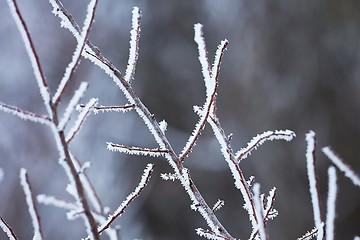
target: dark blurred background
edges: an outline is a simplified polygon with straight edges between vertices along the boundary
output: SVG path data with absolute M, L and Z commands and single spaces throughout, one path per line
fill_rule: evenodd
M 290 143 L 279 141 L 265 144 L 241 164 L 246 177 L 255 176 L 263 192 L 268 192 L 272 187 L 277 186 L 276 206 L 280 215 L 268 224 L 270 239 L 295 239 L 314 227 L 306 170 L 305 149 L 305 133 L 313 129 L 317 134 L 317 164 L 323 210 L 326 211 L 328 159 L 320 152 L 321 147 L 329 145 L 359 173 L 360 125 L 360 2 L 351 0 L 256 1 L 250 0 L 233 1 L 229 0 L 217 1 L 134 0 L 130 1 L 100 1 L 90 37 L 91 41 L 101 49 L 102 53 L 124 73 L 127 64 L 132 6 L 138 6 L 142 11 L 142 26 L 139 57 L 134 87 L 141 99 L 160 122 L 164 118 L 169 124 L 167 135 L 176 150 L 180 152 L 199 117 L 192 111 L 192 105 L 202 105 L 205 99 L 204 86 L 193 29 L 195 23 L 202 23 L 211 62 L 217 45 L 224 37 L 230 42 L 222 63 L 218 101 L 218 115 L 227 133 L 233 133 L 233 148 L 237 150 L 242 147 L 254 136 L 267 130 L 292 129 L 298 136 Z M 179 183 L 161 181 L 159 174 L 172 171 L 164 159 L 128 156 L 106 150 L 106 141 L 145 147 L 156 147 L 156 143 L 134 112 L 124 114 L 109 113 L 90 116 L 77 137 L 71 144 L 71 149 L 82 162 L 89 161 L 93 164 L 87 172 L 104 204 L 114 210 L 136 186 L 147 163 L 152 162 L 157 165 L 149 184 L 141 196 L 133 203 L 116 223 L 121 225 L 120 236 L 124 239 L 200 239 L 193 229 L 207 226 L 199 214 L 190 210 L 190 201 Z M 0 185 L 0 214 L 13 228 L 20 240 L 32 237 L 32 226 L 18 177 L 20 168 L 25 167 L 28 171 L 34 194 L 50 194 L 62 199 L 73 200 L 65 191 L 68 181 L 63 170 L 57 162 L 58 154 L 49 128 L 23 120 L 0 111 L 0 167 L 5 173 Z M 217 214 L 230 233 L 242 239 L 247 238 L 251 231 L 241 195 L 234 187 L 231 174 L 208 125 L 194 150 L 185 163 L 209 205 L 213 204 L 220 198 L 225 200 L 225 205 Z M 0 1 L 0 101 L 37 113 L 45 113 L 31 66 L 18 30 L 10 14 L 6 1 Z M 60 27 L 59 19 L 52 14 L 50 4 L 45 1 L 30 1 L 18 0 L 18 4 L 30 30 L 52 92 L 54 92 L 72 55 L 76 42 L 68 31 Z M 82 102 L 96 96 L 102 105 L 126 104 L 122 93 L 105 73 L 87 60 L 82 60 L 60 107 L 64 109 L 73 93 L 83 80 L 91 84 Z M 339 172 L 336 224 L 336 239 L 351 239 L 360 233 L 360 191 Z M 64 210 L 48 206 L 38 205 L 45 239 L 79 239 L 85 236 L 82 221 L 67 222 Z M 81 26 L 86 12 L 86 1 L 64 1 L 64 4 Z M 0 240 L 7 236 L 0 231 Z

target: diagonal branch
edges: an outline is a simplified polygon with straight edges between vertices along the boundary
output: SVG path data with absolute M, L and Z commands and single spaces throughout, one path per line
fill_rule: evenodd
M 111 143 L 112 142 L 107 142 L 107 149 L 111 151 L 115 151 L 125 153 L 131 155 L 139 155 L 155 157 L 160 157 L 165 155 L 169 153 L 169 151 L 165 149 L 166 150 L 156 148 L 154 149 L 145 148 L 137 147 L 131 147 L 119 144 Z
M 0 216 L 0 227 L 7 235 L 9 239 L 10 240 L 16 240 L 19 238 L 17 238 L 15 233 L 11 227 L 6 223 L 4 219 Z

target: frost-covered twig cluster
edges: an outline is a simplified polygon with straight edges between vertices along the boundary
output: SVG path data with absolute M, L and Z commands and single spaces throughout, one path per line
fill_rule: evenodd
M 8 0 L 8 4 L 19 29 L 32 65 L 42 98 L 48 115 L 42 115 L 0 102 L 0 110 L 11 113 L 26 120 L 44 124 L 51 129 L 59 151 L 59 163 L 64 169 L 70 182 L 66 191 L 74 197 L 75 202 L 68 202 L 55 197 L 42 194 L 34 198 L 31 191 L 29 178 L 25 169 L 21 170 L 20 177 L 34 228 L 34 239 L 42 239 L 41 223 L 38 216 L 36 202 L 65 209 L 69 220 L 83 218 L 87 234 L 84 239 L 100 239 L 100 235 L 105 232 L 111 240 L 118 239 L 116 228 L 111 225 L 119 217 L 135 198 L 139 196 L 149 181 L 154 165 L 149 163 L 144 171 L 139 184 L 127 197 L 111 215 L 104 207 L 85 172 L 92 165 L 88 162 L 82 163 L 70 152 L 69 144 L 77 135 L 88 116 L 92 113 L 101 113 L 111 111 L 123 113 L 134 110 L 145 124 L 158 145 L 155 149 L 138 146 L 129 146 L 118 143 L 107 142 L 107 148 L 112 151 L 133 155 L 139 155 L 165 158 L 174 172 L 161 174 L 162 179 L 180 182 L 191 201 L 191 209 L 200 213 L 209 229 L 196 228 L 196 234 L 208 239 L 236 239 L 222 224 L 215 214 L 225 203 L 221 198 L 211 208 L 200 192 L 191 176 L 190 170 L 185 166 L 187 158 L 193 150 L 206 125 L 211 127 L 222 154 L 231 172 L 235 187 L 241 193 L 252 229 L 248 239 L 270 239 L 267 230 L 268 222 L 278 215 L 275 205 L 276 188 L 274 187 L 266 194 L 260 191 L 261 186 L 253 176 L 246 177 L 241 168 L 242 160 L 246 159 L 255 149 L 267 141 L 278 140 L 291 141 L 295 136 L 295 132 L 288 130 L 267 131 L 254 137 L 245 147 L 235 152 L 231 144 L 232 134 L 226 134 L 218 118 L 216 104 L 221 62 L 228 44 L 227 40 L 220 41 L 212 64 L 209 60 L 201 23 L 194 25 L 195 35 L 194 39 L 198 47 L 199 59 L 206 89 L 206 97 L 203 106 L 194 106 L 194 111 L 200 118 L 181 151 L 177 154 L 166 135 L 167 124 L 165 120 L 159 122 L 138 97 L 132 86 L 139 54 L 140 28 L 141 13 L 137 6 L 133 8 L 128 64 L 124 75 L 108 60 L 102 54 L 100 50 L 88 40 L 98 0 L 91 0 L 88 5 L 86 18 L 81 29 L 59 0 L 48 0 L 53 8 L 53 13 L 60 18 L 61 25 L 72 33 L 77 42 L 72 58 L 54 94 L 52 96 L 28 29 L 15 0 Z M 121 105 L 103 106 L 98 104 L 98 99 L 93 98 L 86 104 L 79 103 L 87 88 L 87 83 L 81 83 L 61 117 L 58 108 L 63 96 L 81 57 L 88 59 L 107 73 L 124 94 L 128 102 Z M 315 132 L 309 132 L 306 136 L 308 147 L 306 153 L 307 165 L 315 228 L 298 239 L 330 239 L 334 238 L 334 227 L 336 195 L 337 189 L 336 181 L 337 177 L 335 167 L 329 167 L 329 185 L 326 220 L 324 220 L 320 210 L 320 200 L 316 180 L 315 157 Z M 328 148 L 323 148 L 323 151 L 335 165 L 351 179 L 355 185 L 360 186 L 360 180 L 353 170 L 339 158 Z M 0 226 L 10 239 L 17 239 L 15 233 L 2 217 L 0 217 Z M 76 110 L 80 112 L 72 126 L 68 126 L 70 118 Z

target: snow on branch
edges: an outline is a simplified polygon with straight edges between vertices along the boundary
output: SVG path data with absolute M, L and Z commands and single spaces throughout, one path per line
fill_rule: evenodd
M 98 227 L 98 231 L 100 235 L 104 230 L 105 230 L 110 227 L 110 226 L 125 210 L 130 204 L 132 202 L 139 196 L 149 181 L 154 167 L 154 165 L 149 163 L 144 170 L 143 174 L 140 181 L 138 185 L 132 193 L 130 193 L 113 214 L 108 217 L 107 221 L 101 224 L 102 225 Z
M 316 145 L 315 132 L 311 131 L 310 131 L 306 135 L 307 148 L 306 149 L 307 170 L 309 182 L 309 187 L 311 196 L 312 208 L 313 206 L 314 220 L 315 226 L 318 230 L 317 239 L 319 240 L 323 239 L 323 223 L 321 219 L 320 203 L 319 196 L 316 179 L 315 160 L 315 153 Z
M 77 90 L 72 98 L 69 103 L 62 118 L 61 119 L 58 125 L 58 130 L 60 131 L 64 130 L 65 127 L 68 122 L 73 111 L 75 107 L 78 103 L 82 97 L 88 86 L 88 83 L 84 82 L 82 82 L 78 90 Z
M 334 165 L 338 167 L 338 169 L 344 173 L 346 177 L 348 177 L 353 183 L 355 185 L 359 187 L 360 187 L 360 178 L 358 174 L 347 164 L 339 157 L 334 153 L 330 147 L 324 147 L 323 149 L 322 147 L 322 152 L 332 161 Z
M 170 152 L 169 151 L 165 149 L 166 150 L 156 148 L 154 149 L 145 148 L 135 147 L 131 147 L 119 144 L 111 143 L 112 142 L 107 142 L 107 149 L 111 151 L 125 153 L 125 154 L 134 155 L 139 155 L 155 157 L 160 157 L 165 155 Z
M 334 238 L 334 231 L 335 211 L 335 206 L 337 190 L 337 185 L 336 183 L 337 179 L 335 167 L 331 166 L 328 170 L 329 179 L 328 186 L 328 193 L 327 206 L 326 227 L 326 240 L 333 240 Z
M 34 230 L 34 233 L 33 240 L 39 240 L 43 239 L 42 236 L 41 225 L 39 220 L 39 216 L 35 205 L 33 196 L 31 190 L 30 184 L 28 179 L 27 172 L 23 167 L 20 171 L 20 181 L 24 192 L 26 197 L 26 201 L 28 206 L 29 213 L 31 217 Z
M 10 240 L 16 240 L 18 239 L 15 234 L 15 233 L 11 227 L 6 223 L 4 219 L 0 216 L 0 228 L 5 232 L 9 239 Z
M 115 106 L 111 106 L 95 105 L 93 108 L 93 113 L 96 114 L 100 112 L 121 112 L 125 113 L 126 112 L 134 109 L 135 107 L 135 105 L 133 104 L 126 104 L 124 105 Z M 82 111 L 84 109 L 85 105 L 83 104 L 78 104 L 76 107 L 76 108 L 78 111 Z
M 131 36 L 129 52 L 128 64 L 126 70 L 125 77 L 124 77 L 126 81 L 131 82 L 134 78 L 139 49 L 140 28 L 140 25 L 141 13 L 139 9 L 140 8 L 134 7 L 132 13 L 132 29 L 130 32 Z
M 28 120 L 33 122 L 49 125 L 51 124 L 51 118 L 45 115 L 42 115 L 27 111 L 19 108 L 15 106 L 5 104 L 5 103 L 0 102 L 0 110 L 4 111 L 5 112 L 10 113 L 24 120 Z
M 247 145 L 247 147 L 240 150 L 235 154 L 236 158 L 239 163 L 250 155 L 253 150 L 255 150 L 266 141 L 279 140 L 291 141 L 296 135 L 293 131 L 287 130 L 277 130 L 273 131 L 267 131 L 254 137 Z
M 50 104 L 51 98 L 49 89 L 48 84 L 43 73 L 39 58 L 37 54 L 36 50 L 25 21 L 22 16 L 17 5 L 16 0 L 7 0 L 12 15 L 20 32 L 23 41 L 27 52 L 29 56 L 34 73 L 36 79 L 40 90 L 40 93 L 47 109 L 48 114 L 52 117 L 52 112 Z
M 68 65 L 65 71 L 64 75 L 59 84 L 57 90 L 54 95 L 53 102 L 56 105 L 58 105 L 66 87 L 68 84 L 78 64 L 79 64 L 81 55 L 84 48 L 86 44 L 86 41 L 88 37 L 93 20 L 94 20 L 96 7 L 98 0 L 91 0 L 88 5 L 87 8 L 87 13 L 84 22 L 83 28 L 79 38 L 77 39 L 77 43 L 76 48 L 73 54 L 71 62 Z
M 194 40 L 197 44 L 198 45 L 199 59 L 202 69 L 203 76 L 206 84 L 210 82 L 211 81 L 210 64 L 207 57 L 207 51 L 205 41 L 203 35 L 203 28 L 202 24 L 199 23 L 194 25 L 194 32 L 195 30 Z M 205 87 L 208 88 L 208 86 Z
M 76 135 L 83 124 L 86 118 L 90 112 L 97 102 L 97 99 L 93 98 L 89 100 L 89 101 L 86 105 L 83 110 L 79 115 L 75 123 L 71 129 L 69 131 L 66 137 L 66 142 L 69 143 L 75 136 Z

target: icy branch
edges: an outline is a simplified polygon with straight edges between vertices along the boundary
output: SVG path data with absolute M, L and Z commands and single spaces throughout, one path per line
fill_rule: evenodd
M 88 5 L 87 8 L 87 14 L 85 18 L 83 28 L 79 38 L 77 40 L 77 45 L 75 50 L 73 54 L 71 62 L 68 65 L 66 69 L 63 77 L 61 80 L 53 99 L 54 104 L 57 105 L 60 101 L 62 95 L 72 76 L 75 71 L 76 68 L 79 63 L 82 52 L 86 44 L 86 41 L 88 37 L 92 23 L 94 19 L 96 6 L 98 1 L 96 0 L 91 0 Z
M 140 8 L 134 7 L 132 13 L 132 30 L 130 31 L 131 37 L 130 43 L 129 54 L 128 63 L 125 75 L 125 77 L 124 77 L 126 81 L 130 82 L 133 80 L 135 73 L 136 65 L 138 57 L 139 46 L 140 30 L 140 25 L 141 13 L 139 9 Z
M 175 180 L 179 179 L 177 175 L 176 177 L 176 174 L 170 173 L 161 173 L 160 176 L 163 180 L 167 181 L 168 180 L 175 181 Z
M 342 171 L 345 175 L 347 177 L 353 182 L 353 184 L 359 187 L 360 187 L 360 178 L 358 174 L 348 165 L 332 151 L 330 147 L 325 147 L 323 148 L 322 149 L 323 153 L 338 167 L 340 171 Z
M 51 98 L 49 88 L 41 67 L 40 61 L 28 29 L 26 24 L 20 12 L 15 0 L 7 0 L 9 7 L 10 7 L 10 11 L 16 23 L 19 30 L 27 52 L 29 56 L 34 73 L 36 79 L 40 90 L 40 93 L 47 109 L 48 114 L 52 117 L 52 112 L 50 104 Z
M 20 171 L 20 178 L 22 187 L 26 197 L 26 201 L 28 206 L 29 213 L 31 217 L 34 230 L 34 233 L 33 240 L 41 240 L 42 238 L 41 227 L 37 210 L 35 205 L 30 186 L 27 174 L 27 172 L 23 167 Z
M 45 205 L 52 206 L 68 210 L 72 210 L 80 208 L 79 207 L 79 206 L 73 203 L 68 202 L 63 200 L 58 199 L 52 196 L 48 196 L 44 194 L 41 194 L 37 196 L 37 202 Z
M 123 201 L 116 211 L 111 215 L 109 216 L 107 221 L 101 225 L 98 229 L 99 234 L 100 234 L 105 230 L 110 227 L 110 226 L 125 210 L 130 204 L 133 201 L 139 196 L 149 181 L 153 170 L 154 166 L 153 164 L 147 164 L 147 167 L 145 168 L 142 176 L 140 182 L 133 192 L 128 195 L 125 201 Z
M 314 238 L 316 235 L 317 237 L 318 231 L 319 230 L 315 227 L 310 231 L 309 231 L 306 233 L 301 237 L 296 240 L 310 240 Z
M 88 115 L 97 102 L 97 99 L 93 98 L 86 104 L 86 105 L 83 110 L 79 115 L 74 125 L 69 131 L 69 132 L 66 137 L 66 142 L 69 143 L 75 136 L 78 132 L 85 120 Z
M 316 146 L 315 138 L 315 134 L 312 130 L 310 132 L 306 134 L 307 147 L 306 151 L 307 169 L 309 184 L 310 191 L 312 204 L 314 215 L 314 220 L 315 226 L 318 230 L 317 238 L 318 240 L 322 240 L 323 238 L 323 231 L 320 208 L 320 202 L 318 194 L 317 184 L 316 182 L 315 159 L 315 144 Z
M 44 115 L 42 115 L 27 111 L 21 109 L 15 106 L 5 104 L 5 103 L 0 102 L 0 110 L 1 110 L 5 112 L 10 113 L 24 120 L 27 120 L 38 123 L 49 125 L 51 124 L 51 120 L 48 116 Z
M 0 227 L 7 235 L 9 239 L 10 240 L 17 240 L 17 238 L 12 228 L 6 223 L 4 219 L 0 216 Z
M 266 233 L 264 221 L 263 210 L 263 206 L 262 201 L 260 195 L 260 185 L 259 183 L 255 183 L 253 187 L 254 195 L 254 200 L 255 206 L 256 216 L 258 216 L 257 227 L 258 227 L 259 235 L 261 240 L 266 240 Z
M 246 148 L 243 148 L 236 153 L 236 159 L 237 159 L 239 163 L 250 155 L 253 150 L 255 150 L 266 141 L 279 140 L 291 141 L 295 136 L 296 136 L 294 132 L 289 130 L 276 130 L 274 131 L 267 131 L 263 133 L 256 136 L 248 143 Z
M 131 147 L 123 145 L 111 143 L 112 142 L 107 142 L 107 149 L 111 151 L 118 152 L 120 152 L 131 155 L 139 155 L 155 157 L 160 157 L 170 152 L 167 150 L 160 149 L 156 148 L 154 149 L 135 147 Z
M 68 122 L 73 111 L 75 107 L 78 103 L 82 97 L 88 86 L 88 83 L 84 82 L 82 82 L 78 90 L 77 90 L 72 98 L 69 103 L 62 118 L 59 123 L 58 128 L 59 132 L 60 131 L 64 130 L 65 127 Z
M 217 211 L 224 206 L 225 203 L 224 200 L 218 199 L 218 200 L 214 205 L 212 208 L 212 209 L 214 212 Z
M 194 25 L 194 29 L 195 33 L 194 40 L 197 44 L 198 46 L 199 55 L 199 59 L 202 69 L 202 71 L 205 81 L 206 84 L 210 82 L 211 81 L 210 70 L 210 64 L 207 57 L 207 51 L 205 41 L 203 35 L 203 28 L 202 24 L 199 23 Z M 209 88 L 211 87 L 207 86 L 205 87 L 211 89 Z
M 329 179 L 328 188 L 327 210 L 326 225 L 326 240 L 333 240 L 334 238 L 334 230 L 335 210 L 335 206 L 337 190 L 337 185 L 336 183 L 337 179 L 335 167 L 331 166 L 328 170 Z

